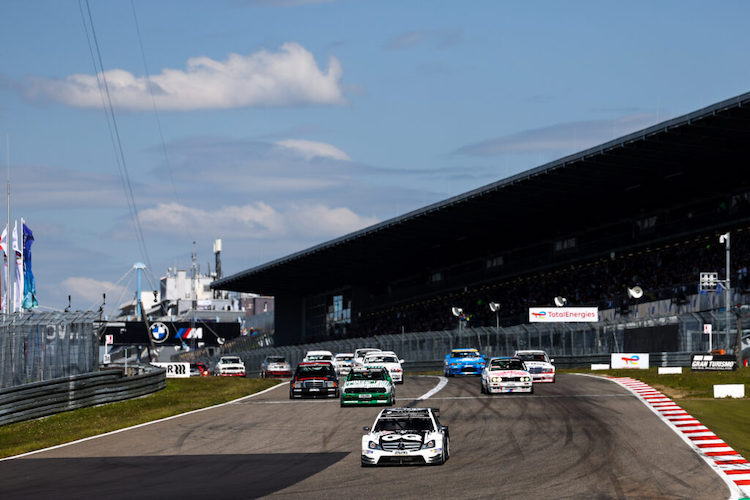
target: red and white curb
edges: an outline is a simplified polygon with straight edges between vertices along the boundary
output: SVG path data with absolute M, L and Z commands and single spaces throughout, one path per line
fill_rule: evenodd
M 750 497 L 750 462 L 742 456 L 668 397 L 643 382 L 626 377 L 607 377 L 633 393 L 640 399 L 705 460 L 730 487 L 731 499 Z

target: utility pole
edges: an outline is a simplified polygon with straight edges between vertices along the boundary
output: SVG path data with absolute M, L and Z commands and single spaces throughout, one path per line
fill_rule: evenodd
M 725 272 L 726 270 L 725 289 L 725 306 L 726 328 L 726 342 L 729 343 L 730 326 L 731 314 L 730 316 L 731 306 L 731 295 L 730 272 L 730 233 L 728 232 L 721 235 L 719 239 L 720 243 L 724 243 L 726 248 L 726 265 Z

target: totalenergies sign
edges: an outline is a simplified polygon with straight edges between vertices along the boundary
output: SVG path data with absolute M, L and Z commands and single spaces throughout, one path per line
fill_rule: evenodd
M 529 322 L 599 322 L 598 307 L 560 307 L 540 308 L 529 308 Z
M 649 353 L 611 353 L 611 362 L 610 364 L 612 369 L 630 368 L 637 369 L 649 369 Z

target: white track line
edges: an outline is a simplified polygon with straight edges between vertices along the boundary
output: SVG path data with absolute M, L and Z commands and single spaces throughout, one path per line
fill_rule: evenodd
M 639 399 L 702 458 L 719 476 L 729 486 L 731 500 L 750 497 L 750 462 L 733 449 L 706 427 L 666 396 L 644 383 L 627 377 L 616 378 L 585 374 L 578 375 L 608 380 L 616 383 L 632 393 Z M 664 403 L 669 403 L 668 407 L 660 406 Z
M 198 409 L 164 418 L 105 433 L 46 448 L 29 452 L 22 454 L 4 458 L 0 458 L 0 462 L 3 461 L 21 458 L 51 450 L 60 448 L 95 439 L 158 423 L 220 407 L 228 405 L 247 399 L 263 394 L 284 385 L 288 385 L 288 382 L 283 382 L 262 391 L 227 402 L 204 408 Z
M 448 378 L 441 376 L 436 376 L 439 380 L 438 384 L 432 389 L 426 393 L 419 397 L 414 400 L 417 401 L 425 400 L 429 398 L 443 389 L 448 382 Z M 433 376 L 428 376 L 431 377 Z

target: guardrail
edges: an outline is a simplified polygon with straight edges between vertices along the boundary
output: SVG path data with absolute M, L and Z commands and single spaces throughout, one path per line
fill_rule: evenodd
M 126 377 L 121 368 L 111 368 L 96 372 L 59 378 L 47 381 L 28 384 L 0 390 L 0 425 L 23 421 L 81 408 L 130 399 L 158 391 L 166 387 L 166 371 L 162 368 L 146 366 L 139 366 L 139 375 Z

